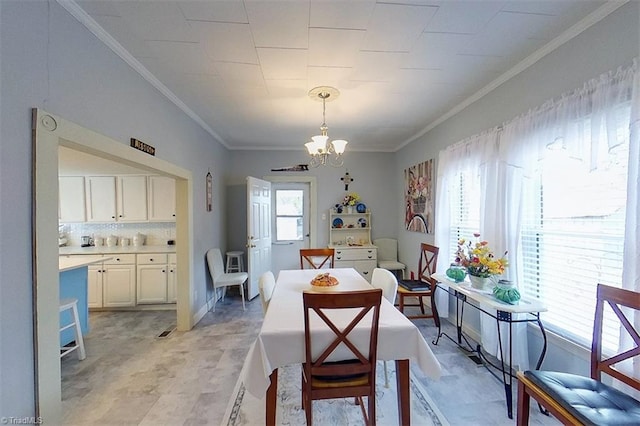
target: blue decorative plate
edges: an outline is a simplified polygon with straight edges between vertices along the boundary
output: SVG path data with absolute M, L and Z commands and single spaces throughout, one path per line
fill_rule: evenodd
M 356 206 L 356 209 L 358 213 L 365 213 L 366 211 L 366 205 L 362 203 L 358 203 Z
M 333 222 L 332 223 L 333 228 L 341 228 L 343 225 L 343 220 L 340 218 L 334 218 Z

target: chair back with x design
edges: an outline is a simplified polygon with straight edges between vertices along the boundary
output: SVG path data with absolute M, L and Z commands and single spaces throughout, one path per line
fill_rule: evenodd
M 307 419 L 307 424 L 311 426 L 311 401 L 318 399 L 357 397 L 359 401 L 366 425 L 375 424 L 375 381 L 379 316 L 382 293 L 381 288 L 372 290 L 332 293 L 303 293 L 306 361 L 302 370 L 302 403 Z M 356 328 L 366 327 L 370 331 L 368 345 L 357 347 L 349 334 Z M 312 323 L 315 331 L 327 327 L 332 333 L 329 341 L 324 334 L 320 345 L 317 337 L 315 343 L 320 346 L 314 351 L 312 335 Z M 352 320 L 345 326 L 343 320 L 339 325 L 335 321 L 339 318 L 345 318 L 344 314 L 345 310 L 353 311 L 353 316 L 347 317 Z M 344 354 L 340 354 L 340 361 L 334 361 L 331 357 L 338 348 L 345 349 Z M 366 413 L 362 396 L 368 396 L 368 413 Z M 310 320 L 316 316 L 322 321 Z
M 419 272 L 418 279 L 425 282 L 433 284 L 435 282 L 431 277 L 432 274 L 436 272 L 437 262 L 439 250 L 439 247 L 434 246 L 426 243 L 421 243 L 421 252 L 418 266 Z
M 300 269 L 305 269 L 306 266 L 313 269 L 334 268 L 334 262 L 335 250 L 332 248 L 319 248 L 317 249 L 300 249 Z

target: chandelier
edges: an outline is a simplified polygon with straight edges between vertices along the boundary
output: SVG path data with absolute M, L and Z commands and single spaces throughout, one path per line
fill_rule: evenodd
M 320 127 L 321 134 L 311 137 L 312 141 L 305 144 L 311 159 L 309 163 L 309 167 L 317 167 L 321 165 L 329 165 L 335 167 L 340 167 L 344 163 L 342 155 L 348 142 L 345 140 L 336 140 L 330 141 L 328 140 L 326 120 L 325 116 L 326 110 L 325 106 L 327 101 L 331 101 L 337 98 L 340 92 L 336 88 L 325 86 L 321 86 L 309 90 L 309 97 L 315 100 L 321 100 L 323 104 L 323 121 Z

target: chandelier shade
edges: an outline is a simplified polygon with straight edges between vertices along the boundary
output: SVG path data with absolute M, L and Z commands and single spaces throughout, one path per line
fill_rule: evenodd
M 323 121 L 320 129 L 322 134 L 311 137 L 311 142 L 307 142 L 305 146 L 311 158 L 308 166 L 317 167 L 321 165 L 329 165 L 334 167 L 338 167 L 342 166 L 344 162 L 342 156 L 345 151 L 348 141 L 339 139 L 330 142 L 327 133 L 328 127 L 326 124 L 326 102 L 333 100 L 339 96 L 339 91 L 333 87 L 325 86 L 320 86 L 313 89 L 309 92 L 309 97 L 315 100 L 321 100 L 323 103 Z

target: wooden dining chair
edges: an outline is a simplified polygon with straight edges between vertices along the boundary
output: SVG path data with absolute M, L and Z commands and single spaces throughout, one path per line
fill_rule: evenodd
M 302 369 L 302 406 L 305 411 L 308 426 L 312 425 L 312 400 L 356 397 L 361 409 L 366 425 L 376 425 L 375 398 L 375 386 L 379 316 L 382 293 L 381 289 L 334 293 L 303 293 L 306 359 Z M 333 333 L 331 341 L 320 344 L 312 339 L 310 323 L 312 316 L 320 319 L 322 326 L 328 327 Z M 357 326 L 366 326 L 370 331 L 368 347 L 356 347 L 349 335 Z M 331 311 L 358 308 L 347 327 L 339 327 L 331 319 Z M 349 351 L 344 361 L 327 361 L 338 347 Z M 364 407 L 363 396 L 367 396 L 368 410 Z M 313 328 L 319 327 L 316 322 Z
M 403 287 L 401 283 L 398 288 L 398 294 L 399 310 L 404 313 L 405 307 L 419 307 L 422 313 L 418 315 L 406 316 L 410 319 L 425 318 L 434 318 L 437 327 L 439 324 L 439 320 L 433 295 L 435 287 L 435 281 L 431 276 L 436 271 L 439 248 L 430 244 L 425 243 L 421 243 L 420 250 L 420 256 L 418 266 L 418 275 L 417 280 L 399 280 L 402 282 L 409 282 L 414 281 L 427 287 L 427 290 L 409 290 Z M 425 312 L 423 297 L 430 297 L 431 313 Z M 407 303 L 405 298 L 417 298 L 417 303 Z
M 640 402 L 620 390 L 602 382 L 602 373 L 614 378 L 635 389 L 640 391 L 640 380 L 618 369 L 615 365 L 626 360 L 638 362 L 640 358 L 640 336 L 634 324 L 640 309 L 640 293 L 598 284 L 591 351 L 591 378 L 578 375 L 560 372 L 532 370 L 517 373 L 518 382 L 517 425 L 527 425 L 529 421 L 529 408 L 530 398 L 534 398 L 537 402 L 565 425 L 640 425 Z M 633 347 L 602 356 L 602 335 L 604 312 L 607 305 L 612 309 L 623 327 L 632 339 L 634 343 Z
M 310 269 L 333 268 L 334 262 L 335 250 L 332 248 L 320 248 L 316 249 L 300 249 L 300 269 Z

